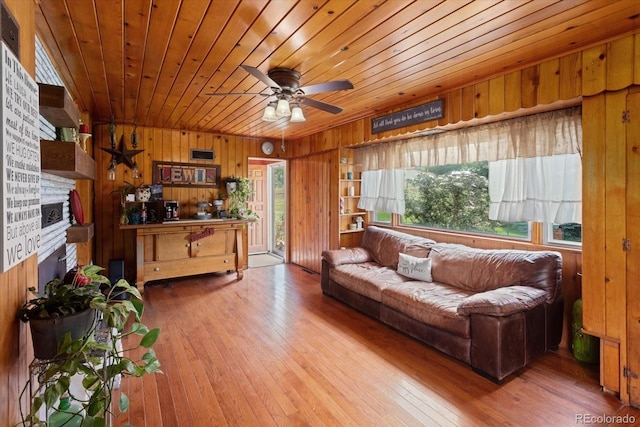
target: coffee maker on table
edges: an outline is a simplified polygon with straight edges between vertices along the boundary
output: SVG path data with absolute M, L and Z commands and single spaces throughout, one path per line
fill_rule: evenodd
M 214 200 L 213 206 L 214 206 L 213 218 L 222 219 L 226 219 L 227 217 L 227 212 L 224 208 L 224 205 L 222 200 Z
M 166 221 L 175 221 L 179 220 L 179 202 L 175 200 L 163 200 L 164 211 L 164 215 L 163 220 Z

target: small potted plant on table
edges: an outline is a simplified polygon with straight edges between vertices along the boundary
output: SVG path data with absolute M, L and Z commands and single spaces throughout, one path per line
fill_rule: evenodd
M 237 177 L 230 177 L 234 179 L 234 191 L 228 192 L 229 204 L 229 214 L 231 218 L 247 219 L 252 220 L 258 219 L 258 215 L 252 210 L 248 209 L 247 204 L 252 194 L 253 190 L 251 181 L 249 178 Z M 229 182 L 227 178 L 227 186 Z
M 241 182 L 242 178 L 231 175 L 225 179 L 227 192 L 231 198 L 231 194 L 235 192 L 237 188 L 239 183 Z

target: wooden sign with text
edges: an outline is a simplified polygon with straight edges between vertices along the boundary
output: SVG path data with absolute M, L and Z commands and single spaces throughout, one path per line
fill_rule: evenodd
M 6 271 L 38 252 L 40 247 L 41 228 L 40 146 L 39 123 L 39 99 L 38 86 L 9 48 L 2 42 L 1 47 L 2 63 L 1 67 L 2 81 L 0 88 L 2 100 L 2 160 L 1 182 L 2 188 L 0 225 L 2 229 L 2 272 Z
M 218 187 L 220 183 L 220 165 L 208 165 L 188 163 L 165 162 L 153 161 L 153 183 L 165 186 L 198 187 L 210 187 L 208 188 Z
M 371 132 L 373 134 L 404 127 L 444 117 L 444 102 L 441 98 L 437 100 L 404 110 L 392 113 L 381 117 L 373 118 L 371 122 Z

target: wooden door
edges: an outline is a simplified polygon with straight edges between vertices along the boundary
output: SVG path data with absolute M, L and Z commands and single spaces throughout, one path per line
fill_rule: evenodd
M 256 221 L 249 226 L 248 233 L 248 253 L 253 253 L 266 252 L 269 250 L 268 241 L 268 235 L 269 213 L 267 199 L 268 190 L 267 185 L 267 166 L 264 164 L 250 164 L 248 168 L 248 172 L 253 188 L 253 193 L 248 203 L 248 208 L 256 212 L 259 217 Z
M 640 284 L 640 87 L 635 91 L 631 91 L 627 98 L 626 128 L 627 156 L 627 238 L 630 243 L 630 248 L 627 252 L 627 341 L 627 373 L 626 378 L 628 382 L 629 402 L 632 406 L 640 407 Z

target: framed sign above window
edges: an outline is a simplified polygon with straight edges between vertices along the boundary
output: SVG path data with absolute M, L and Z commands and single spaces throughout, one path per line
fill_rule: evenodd
M 165 186 L 188 187 L 201 187 L 216 188 L 220 186 L 220 165 L 211 165 L 188 163 L 167 162 L 153 161 L 153 183 Z

